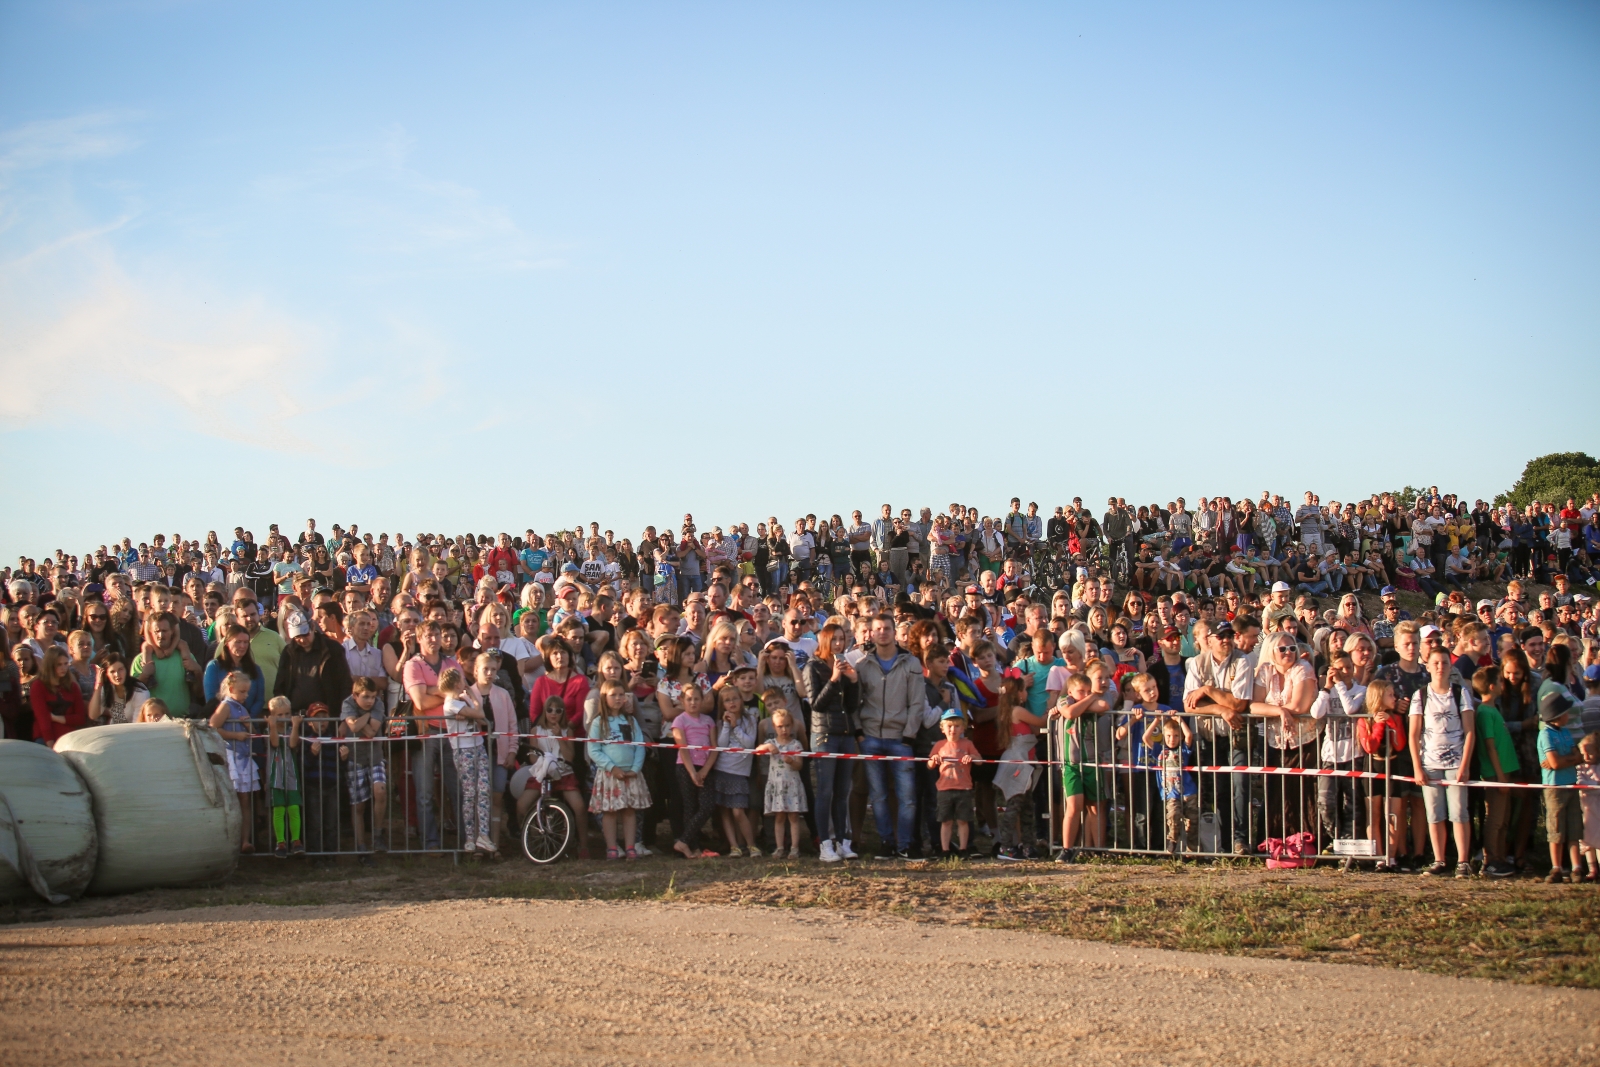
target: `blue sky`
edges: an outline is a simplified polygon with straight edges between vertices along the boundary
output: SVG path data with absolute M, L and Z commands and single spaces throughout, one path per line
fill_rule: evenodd
M 117 536 L 354 521 L 371 530 L 547 530 L 594 519 L 627 535 L 693 511 L 700 523 L 964 501 L 998 512 L 1013 493 L 1042 503 L 1318 490 L 1328 499 L 1424 481 L 1485 497 L 1509 486 L 1532 455 L 1600 448 L 1589 407 L 1600 378 L 1600 9 L 1592 5 L 510 5 L 94 3 L 0 3 L 0 455 L 11 475 L 0 553 L 79 551 Z

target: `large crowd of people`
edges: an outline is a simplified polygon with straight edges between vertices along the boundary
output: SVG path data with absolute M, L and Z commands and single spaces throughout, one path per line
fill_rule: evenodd
M 444 848 L 501 856 L 534 798 L 546 791 L 574 812 L 576 856 L 623 860 L 662 852 L 691 858 L 817 855 L 822 862 L 949 855 L 1014 861 L 1095 851 L 1296 857 L 1332 852 L 1348 867 L 1466 876 L 1600 879 L 1600 794 L 1568 787 L 1600 784 L 1600 499 L 1493 506 L 1433 489 L 1406 500 L 1380 493 L 1358 502 L 1214 497 L 1138 506 L 1113 498 L 1098 518 L 1078 499 L 1045 512 L 1016 498 L 996 517 L 962 504 L 712 527 L 646 528 L 636 542 L 594 523 L 545 534 L 373 534 L 352 526 L 163 536 L 20 560 L 0 585 L 0 721 L 6 737 L 52 744 L 71 730 L 202 717 L 220 732 L 245 816 L 242 849 L 283 855 Z

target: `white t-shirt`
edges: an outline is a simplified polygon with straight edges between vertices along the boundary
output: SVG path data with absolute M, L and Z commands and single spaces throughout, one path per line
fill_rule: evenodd
M 815 541 L 813 536 L 809 531 L 801 534 L 788 534 L 788 541 L 792 556 L 797 560 L 809 560 L 812 554 Z
M 1462 689 L 1464 703 L 1469 703 L 1469 709 L 1459 708 L 1452 690 L 1442 694 L 1435 692 L 1431 683 L 1412 696 L 1409 716 L 1423 718 L 1422 750 L 1423 766 L 1429 770 L 1447 770 L 1459 767 L 1462 761 L 1465 731 L 1463 726 L 1463 710 L 1470 710 L 1470 705 L 1465 694 L 1469 691 Z

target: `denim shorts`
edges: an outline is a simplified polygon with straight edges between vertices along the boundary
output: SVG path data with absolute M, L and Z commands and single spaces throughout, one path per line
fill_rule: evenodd
M 1446 822 L 1465 824 L 1469 822 L 1467 802 L 1467 787 L 1458 785 L 1444 785 L 1445 781 L 1452 780 L 1459 770 L 1458 766 L 1446 768 L 1427 768 L 1429 784 L 1422 786 L 1422 791 L 1427 821 L 1430 825 Z

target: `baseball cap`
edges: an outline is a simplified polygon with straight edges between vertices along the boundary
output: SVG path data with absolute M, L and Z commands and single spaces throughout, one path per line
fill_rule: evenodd
M 311 627 L 309 622 L 303 614 L 296 612 L 289 616 L 286 623 L 287 636 L 291 638 L 311 634 Z
M 756 667 L 752 664 L 742 663 L 733 667 L 727 674 L 730 676 L 744 672 L 756 672 Z
M 1440 628 L 1432 624 L 1426 624 L 1419 631 L 1419 641 L 1425 641 L 1431 636 L 1442 633 Z
M 1273 593 L 1285 592 L 1286 593 L 1291 591 L 1290 585 L 1283 581 L 1277 581 L 1272 586 L 1270 591 Z
M 1222 620 L 1211 626 L 1211 633 L 1216 636 L 1223 637 L 1231 637 L 1234 633 L 1234 627 L 1232 622 L 1227 620 Z
M 965 717 L 959 710 L 949 709 L 944 712 L 940 717 L 940 721 L 958 721 L 965 722 Z
M 1380 590 L 1380 598 L 1387 598 L 1395 595 L 1396 591 L 1394 587 L 1390 585 L 1385 585 Z
M 1181 631 L 1174 627 L 1167 627 L 1162 634 L 1162 639 L 1181 639 L 1182 635 Z
M 561 573 L 565 574 L 570 573 L 579 573 L 580 569 L 578 565 L 569 561 L 562 566 Z
M 981 595 L 981 588 L 975 584 L 970 584 L 965 587 L 964 592 L 965 595 Z
M 1476 610 L 1481 610 L 1486 607 L 1493 609 L 1494 607 L 1494 602 L 1489 599 L 1481 599 L 1476 602 L 1475 607 Z

